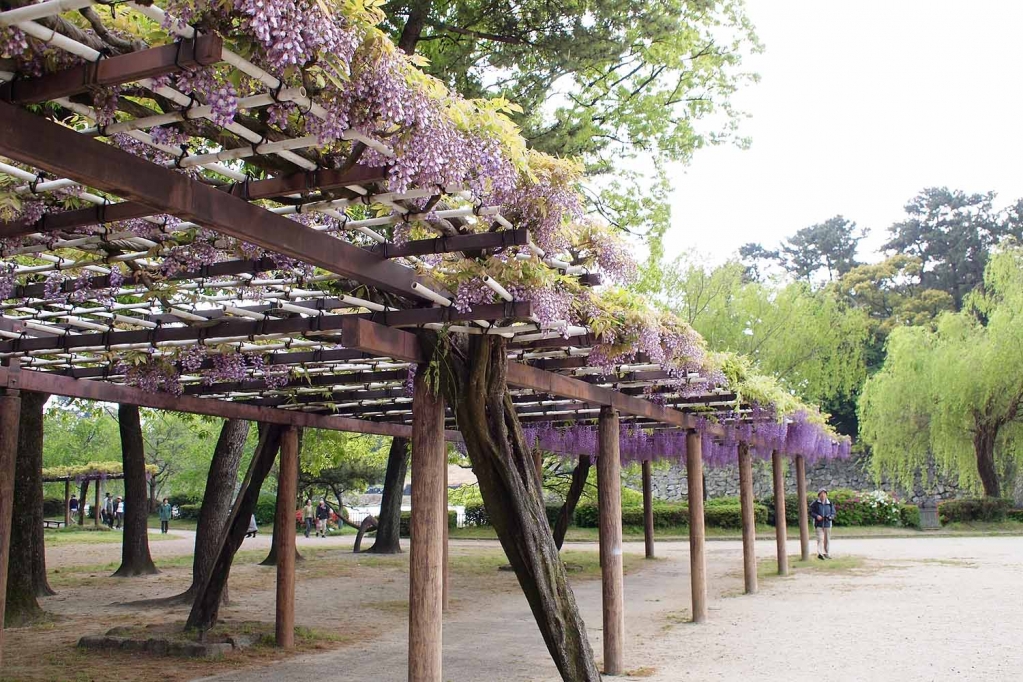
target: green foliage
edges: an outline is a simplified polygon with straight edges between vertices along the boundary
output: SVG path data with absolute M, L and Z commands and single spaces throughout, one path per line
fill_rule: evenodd
M 963 486 L 976 490 L 982 482 L 986 495 L 997 497 L 1001 489 L 997 476 L 982 479 L 982 471 L 1004 471 L 1023 459 L 1023 304 L 1023 249 L 1008 249 L 994 256 L 985 274 L 985 290 L 970 297 L 964 312 L 941 314 L 934 329 L 910 326 L 893 330 L 887 342 L 888 355 L 882 370 L 866 382 L 860 403 L 861 438 L 873 451 L 872 465 L 875 476 L 891 476 L 907 488 L 917 475 L 926 476 L 932 460 L 946 474 L 956 475 Z
M 411 511 L 403 511 L 400 516 L 399 527 L 400 537 L 410 537 Z M 448 510 L 448 530 L 457 528 L 457 512 Z
M 123 466 L 121 462 L 92 462 L 84 464 L 47 467 L 42 469 L 42 478 L 67 479 L 74 481 L 78 479 L 98 479 L 113 475 L 123 475 Z M 153 475 L 157 470 L 156 466 L 147 464 L 145 468 L 148 474 Z
M 835 505 L 836 511 L 835 526 L 895 526 L 901 523 L 900 504 L 883 491 L 859 492 L 847 489 L 837 489 L 828 493 L 830 499 Z
M 795 235 L 784 242 L 780 250 L 779 259 L 788 272 L 795 278 L 811 283 L 822 271 L 826 271 L 827 281 L 833 281 L 857 265 L 856 254 L 858 242 L 866 236 L 866 231 L 857 228 L 856 224 L 839 215 L 824 222 L 799 230 Z
M 489 517 L 481 500 L 480 502 L 466 504 L 465 509 L 465 524 L 468 526 L 486 526 L 490 524 Z M 454 504 L 461 504 L 459 503 L 451 502 L 449 497 L 449 503 Z
M 180 519 L 185 520 L 198 520 L 201 509 L 201 504 L 179 504 Z M 257 517 L 257 524 L 258 522 L 258 515 Z
M 276 498 L 273 496 L 261 495 L 258 499 L 254 513 L 257 523 L 260 527 L 267 526 L 272 527 L 276 513 Z
M 709 500 L 705 506 L 705 524 L 709 527 L 728 528 L 741 528 L 741 511 L 738 501 L 733 499 L 726 499 L 719 502 Z M 689 520 L 688 504 L 684 503 L 657 502 L 653 506 L 654 528 L 671 528 L 688 526 Z M 597 505 L 587 503 L 577 506 L 574 525 L 581 528 L 597 528 L 599 519 Z M 639 527 L 644 526 L 644 512 L 641 506 L 622 507 L 622 526 Z M 767 523 L 767 510 L 762 504 L 755 504 L 754 511 L 756 523 Z
M 864 349 L 870 332 L 865 313 L 850 308 L 827 291 L 813 291 L 805 282 L 780 285 L 746 280 L 742 264 L 731 262 L 714 269 L 680 259 L 664 265 L 648 263 L 637 287 L 689 323 L 705 338 L 709 347 L 748 357 L 755 373 L 779 378 L 781 393 L 793 393 L 804 400 L 814 402 L 855 393 L 865 377 Z
M 918 505 L 908 504 L 901 504 L 899 511 L 901 525 L 908 528 L 921 528 L 920 511 Z
M 1001 498 L 986 498 L 977 499 L 965 499 L 944 501 L 939 504 L 938 510 L 939 520 L 943 525 L 954 522 L 973 522 L 977 521 L 994 522 L 1006 520 L 1012 507 L 1012 500 Z
M 369 486 L 383 481 L 390 443 L 389 439 L 343 432 L 308 429 L 304 431 L 300 460 L 301 468 L 300 489 L 304 495 L 319 496 L 328 492 L 335 498 L 341 500 L 347 493 L 363 490 Z
M 1015 232 L 1018 239 L 1019 225 L 1012 222 L 1011 215 L 999 215 L 993 208 L 994 193 L 972 194 L 943 187 L 924 189 L 906 205 L 907 220 L 893 224 L 888 230 L 892 238 L 883 247 L 889 251 L 910 255 L 919 259 L 922 265 L 921 282 L 924 288 L 941 290 L 949 294 L 957 307 L 961 306 L 968 295 L 983 281 L 986 264 L 992 248 L 1002 240 Z

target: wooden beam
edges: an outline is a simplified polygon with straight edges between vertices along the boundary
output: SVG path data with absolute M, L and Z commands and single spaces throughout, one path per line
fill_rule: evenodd
M 10 386 L 13 381 L 24 390 L 77 398 L 135 405 L 157 409 L 277 424 L 387 436 L 411 437 L 411 428 L 400 424 L 362 421 L 355 419 L 262 407 L 214 399 L 151 392 L 132 387 L 96 381 L 81 380 L 38 371 L 22 370 L 16 376 L 8 367 L 0 367 L 0 387 Z
M 426 379 L 426 371 L 416 374 L 413 402 L 414 416 L 412 438 L 412 512 L 410 528 L 410 564 L 408 682 L 442 682 L 442 651 L 444 530 L 447 520 L 444 485 L 447 462 L 443 440 L 444 401 L 440 394 L 432 391 Z
M 421 298 L 412 285 L 419 281 L 414 271 L 327 234 L 320 232 L 195 180 L 73 131 L 13 105 L 0 102 L 0 154 L 15 160 L 149 206 L 159 213 L 168 213 L 275 252 L 315 265 L 340 276 L 354 279 L 366 285 L 416 300 Z
M 386 258 L 392 258 L 469 251 L 479 251 L 485 249 L 496 249 L 526 245 L 529 239 L 527 230 L 523 228 L 509 230 L 443 237 L 410 241 L 400 244 L 383 243 L 372 246 L 370 250 Z
M 15 468 L 18 440 L 21 400 L 19 391 L 0 388 L 0 663 L 2 663 L 3 645 L 4 617 L 6 601 L 6 590 L 9 566 L 11 529 L 12 525 Z M 6 367 L 0 369 L 7 371 Z
M 318 332 L 339 332 L 351 319 L 377 320 L 376 325 L 407 326 L 479 319 L 502 319 L 506 317 L 527 317 L 531 308 L 530 301 L 512 303 L 477 305 L 462 313 L 453 307 L 432 307 L 353 315 L 339 314 L 312 315 L 318 309 L 309 304 L 310 316 L 294 315 L 273 319 L 259 320 L 226 316 L 193 326 L 164 327 L 138 330 L 50 335 L 11 339 L 0 342 L 0 353 L 19 353 L 48 350 L 64 350 L 93 347 L 107 347 L 128 344 L 154 344 L 171 341 L 202 341 L 221 338 L 252 337 L 276 334 L 312 334 Z M 322 304 L 325 309 L 349 307 L 337 299 Z M 343 345 L 353 349 L 357 347 L 343 341 Z
M 688 492 L 689 529 L 691 579 L 692 623 L 704 623 L 707 618 L 707 598 L 705 544 L 704 493 L 703 482 L 702 438 L 700 433 L 694 430 L 688 430 L 686 439 L 687 459 L 686 469 Z
M 752 461 L 749 444 L 741 440 L 737 447 L 739 478 L 744 574 L 744 594 L 755 594 L 758 590 L 758 580 L 756 556 L 756 537 Z
M 773 450 L 771 459 L 772 463 L 773 485 L 775 500 L 775 517 L 777 566 L 778 574 L 782 576 L 788 575 L 788 560 L 786 547 L 787 529 L 784 476 L 782 454 L 777 450 Z
M 798 502 L 798 516 L 800 540 L 801 560 L 805 561 L 809 560 L 809 535 L 808 502 L 805 466 L 805 455 L 796 455 L 795 459 Z
M 0 85 L 0 100 L 15 104 L 33 104 L 83 93 L 97 87 L 117 85 L 212 65 L 222 60 L 222 39 L 218 34 L 208 33 L 174 43 L 101 59 L 37 77 L 20 80 L 16 79 Z
M 297 498 L 298 476 L 298 430 L 293 425 L 282 432 L 274 533 L 280 536 L 273 539 L 278 548 L 277 557 L 275 641 L 278 648 L 291 649 L 295 646 L 295 575 L 296 541 L 295 504 Z
M 312 171 L 303 171 L 267 179 L 221 185 L 217 189 L 248 201 L 298 193 L 307 194 L 314 191 L 338 190 L 351 185 L 361 185 L 381 182 L 387 178 L 387 169 L 383 167 L 356 165 L 346 169 L 324 169 Z M 8 223 L 0 221 L 0 238 L 11 238 L 39 232 L 44 233 L 116 222 L 136 218 L 150 217 L 164 213 L 138 201 L 126 201 L 58 213 L 48 213 L 36 222 L 17 221 Z M 214 268 L 221 264 L 215 264 L 207 267 Z M 176 276 L 170 279 L 180 279 Z
M 602 579 L 603 659 L 604 673 L 608 675 L 621 675 L 624 670 L 624 642 L 625 630 L 623 580 L 621 493 L 621 470 L 618 413 L 606 406 L 601 409 L 598 433 L 599 454 L 597 460 L 599 530 L 599 553 Z

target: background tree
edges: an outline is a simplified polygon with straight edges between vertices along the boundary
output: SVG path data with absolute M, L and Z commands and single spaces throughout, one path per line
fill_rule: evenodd
M 859 241 L 866 236 L 866 231 L 858 228 L 855 223 L 839 215 L 824 222 L 802 229 L 782 244 L 780 256 L 782 264 L 794 278 L 812 283 L 816 277 L 823 273 L 829 282 L 843 275 L 858 264 L 856 253 Z
M 994 192 L 971 194 L 943 187 L 924 189 L 905 206 L 907 219 L 888 228 L 891 237 L 884 247 L 887 251 L 914 256 L 921 261 L 921 283 L 925 288 L 942 290 L 950 294 L 957 309 L 961 307 L 967 294 L 980 284 L 991 248 L 1008 236 L 1019 233 L 1021 224 L 1018 219 L 1018 210 L 1000 214 L 993 209 Z
M 837 429 L 850 435 L 856 431 L 855 395 L 866 376 L 866 345 L 869 338 L 869 325 L 865 314 L 848 306 L 829 291 L 816 291 L 804 282 L 789 283 L 748 281 L 743 264 L 731 262 L 713 269 L 684 259 L 667 264 L 647 266 L 659 272 L 644 276 L 640 288 L 693 326 L 713 349 L 747 355 L 761 372 L 777 377 L 791 390 L 805 400 L 824 404 L 833 414 Z M 648 291 L 644 287 L 657 287 Z
M 410 457 L 410 441 L 404 438 L 393 438 L 389 446 L 379 515 L 374 545 L 366 551 L 374 553 L 392 554 L 401 552 L 400 543 L 400 519 L 407 469 Z
M 148 539 L 148 499 L 146 478 L 144 446 L 139 408 L 135 405 L 118 405 L 118 423 L 121 436 L 125 492 L 124 499 L 125 511 L 121 566 L 112 574 L 116 577 L 128 577 L 158 573 L 150 554 Z
M 427 58 L 422 68 L 466 97 L 502 96 L 519 105 L 513 116 L 533 148 L 560 156 L 584 158 L 592 175 L 615 171 L 616 176 L 588 193 L 595 205 L 617 225 L 645 226 L 659 234 L 667 225 L 666 201 L 658 175 L 664 161 L 686 161 L 697 148 L 730 140 L 745 143 L 736 133 L 742 114 L 732 106 L 731 96 L 739 87 L 757 78 L 742 68 L 742 57 L 762 49 L 741 0 L 710 3 L 680 0 L 634 2 L 627 5 L 609 0 L 553 2 L 534 0 L 511 4 L 480 0 L 395 0 L 384 5 L 386 25 L 401 50 Z M 620 160 L 640 154 L 652 160 L 653 174 L 624 170 Z
M 150 512 L 155 509 L 169 481 L 173 478 L 176 489 L 179 482 L 185 484 L 185 471 L 200 473 L 208 469 L 209 461 L 208 451 L 213 440 L 209 422 L 187 415 L 159 410 L 144 410 L 142 414 L 146 463 L 156 467 L 156 471 L 148 477 L 149 503 Z
M 944 472 L 956 474 L 964 485 L 981 486 L 986 496 L 997 497 L 1001 492 L 1001 481 L 1023 452 L 1023 251 L 1016 249 L 1000 253 L 991 260 L 985 274 L 985 291 L 970 296 L 963 312 L 941 314 L 934 330 L 924 327 L 899 327 L 889 335 L 888 354 L 883 369 L 866 383 L 860 405 L 863 441 L 872 447 L 875 473 L 891 475 L 910 486 L 915 475 L 925 471 L 932 458 Z
M 12 519 L 8 578 L 6 588 L 5 621 L 10 626 L 16 626 L 36 620 L 43 612 L 36 597 L 55 594 L 46 580 L 43 523 L 43 500 L 41 474 L 43 443 L 43 409 L 49 395 L 23 391 L 15 468 L 15 480 L 13 502 L 15 512 Z

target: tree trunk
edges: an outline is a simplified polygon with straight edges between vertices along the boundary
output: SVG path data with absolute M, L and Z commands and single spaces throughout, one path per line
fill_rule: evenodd
M 572 476 L 570 487 L 553 529 L 553 535 L 557 549 L 561 549 L 568 529 L 574 517 L 574 513 L 586 485 L 591 465 L 591 458 L 586 455 L 581 455 Z
M 973 440 L 979 476 L 984 489 L 985 496 L 995 498 L 1000 497 L 1000 485 L 994 459 L 994 448 L 998 432 L 998 427 L 980 427 L 975 431 Z
M 271 539 L 271 547 L 266 558 L 258 564 L 265 566 L 276 566 L 278 561 L 279 541 L 280 535 L 278 525 L 278 520 L 275 514 L 272 538 Z M 304 561 L 304 557 L 299 552 L 296 544 L 295 553 L 295 561 L 298 562 Z M 294 523 L 297 518 L 293 516 L 292 520 Z
M 260 426 L 260 440 L 225 528 L 225 532 L 221 537 L 214 564 L 207 581 L 198 591 L 186 623 L 186 629 L 208 630 L 216 624 L 223 595 L 225 590 L 234 556 L 241 545 L 248 530 L 249 522 L 255 509 L 263 482 L 271 470 L 280 444 L 283 426 L 271 424 Z
M 406 54 L 410 55 L 414 54 L 418 43 L 425 27 L 431 5 L 430 0 L 412 0 L 406 22 L 398 41 L 397 47 Z
M 193 576 L 191 586 L 183 593 L 169 599 L 171 603 L 191 604 L 195 596 L 208 579 L 217 555 L 229 516 L 239 467 L 250 428 L 250 421 L 233 419 L 224 421 L 214 452 L 207 478 L 206 486 L 197 524 L 193 565 Z M 222 600 L 227 603 L 226 586 Z
M 393 554 L 400 553 L 400 527 L 401 507 L 404 494 L 404 485 L 409 459 L 409 446 L 407 438 L 392 438 L 389 452 L 382 497 L 380 513 L 377 522 L 376 538 L 373 546 L 366 551 L 372 553 Z
M 26 624 L 42 616 L 43 612 L 36 597 L 55 594 L 46 581 L 42 503 L 43 497 L 42 482 L 43 406 L 48 398 L 46 394 L 21 392 L 21 407 L 14 481 L 13 510 L 6 591 L 5 620 L 8 627 Z
M 600 678 L 582 620 L 539 495 L 541 485 L 507 386 L 507 346 L 505 338 L 493 336 L 461 336 L 453 338 L 449 347 L 433 348 L 434 362 L 439 363 L 442 382 L 449 405 L 453 406 L 480 489 L 487 512 L 526 597 L 551 656 L 563 679 L 573 682 L 597 682 Z M 436 335 L 423 334 L 424 345 L 437 345 Z
M 79 493 L 79 509 L 77 522 L 79 526 L 84 526 L 85 516 L 85 512 L 84 514 L 86 496 L 90 486 L 89 478 L 82 481 Z M 99 483 L 97 480 L 96 484 L 98 487 Z
M 124 527 L 122 541 L 122 564 L 112 576 L 117 577 L 128 577 L 154 574 L 158 572 L 152 560 L 148 542 L 148 501 L 144 445 L 138 406 L 132 405 L 118 405 L 119 430 L 121 439 L 125 494 L 124 499 Z

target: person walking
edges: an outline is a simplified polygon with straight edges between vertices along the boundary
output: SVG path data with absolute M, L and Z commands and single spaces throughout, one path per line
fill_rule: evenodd
M 330 515 L 330 511 L 326 504 L 325 500 L 321 499 L 315 513 L 317 525 L 317 536 L 325 538 L 327 537 L 327 525 Z
M 314 508 L 310 499 L 306 499 L 303 510 L 304 532 L 304 537 L 309 538 L 315 523 L 315 519 Z
M 104 524 L 113 529 L 114 517 L 114 501 L 110 493 L 107 491 L 102 508 L 102 517 Z
M 169 502 L 169 498 L 163 498 L 163 501 L 158 510 L 161 527 L 161 533 L 164 534 L 168 533 L 169 527 L 169 522 L 172 517 L 172 506 Z
M 77 520 L 79 509 L 79 502 L 75 494 L 72 494 L 69 503 L 69 515 L 72 522 L 77 522 Z
M 258 532 L 258 527 L 255 515 L 253 513 L 250 517 L 249 525 L 245 537 L 250 538 L 254 538 Z
M 124 501 L 119 495 L 114 502 L 114 517 L 117 530 L 118 529 L 122 529 L 122 524 L 124 516 Z
M 830 538 L 831 530 L 835 516 L 835 506 L 828 498 L 826 488 L 819 488 L 817 499 L 810 505 L 810 514 L 814 521 L 817 543 L 817 555 L 819 560 L 830 559 Z

